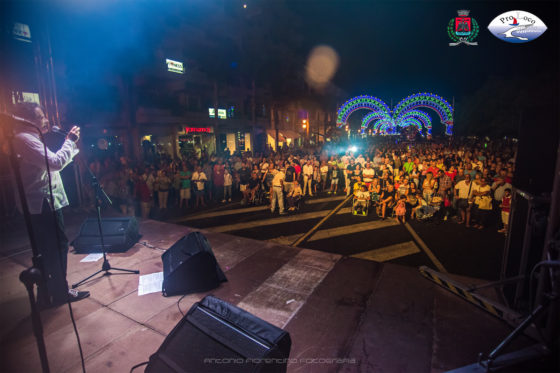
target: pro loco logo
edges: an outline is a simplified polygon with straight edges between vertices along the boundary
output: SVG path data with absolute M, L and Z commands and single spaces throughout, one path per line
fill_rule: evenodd
M 478 36 L 479 30 L 479 26 L 474 18 L 469 17 L 470 10 L 457 10 L 458 16 L 449 21 L 447 28 L 448 35 L 453 42 L 448 44 L 451 46 L 457 46 L 461 44 L 465 44 L 471 46 L 475 46 L 479 44 L 473 40 Z
M 544 33 L 547 29 L 546 25 L 536 16 L 528 12 L 516 10 L 506 12 L 498 16 L 489 24 L 488 28 L 491 33 L 499 39 L 511 43 L 524 43 L 529 42 L 537 38 Z

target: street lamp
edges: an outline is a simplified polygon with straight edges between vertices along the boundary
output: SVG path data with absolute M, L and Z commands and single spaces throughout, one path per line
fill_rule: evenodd
M 302 127 L 305 131 L 306 133 L 305 135 L 306 139 L 309 139 L 309 124 L 307 119 L 302 119 Z

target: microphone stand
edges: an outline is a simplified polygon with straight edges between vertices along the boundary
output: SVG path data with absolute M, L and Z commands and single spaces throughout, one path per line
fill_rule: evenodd
M 101 202 L 106 201 L 110 206 L 112 202 L 99 183 L 94 173 L 87 166 L 86 168 L 89 172 L 91 179 L 91 185 L 95 191 L 95 203 L 97 214 L 97 219 L 102 249 L 103 259 L 102 268 L 91 275 L 72 285 L 72 288 L 76 288 L 91 278 L 104 271 L 103 276 L 111 275 L 110 270 L 114 270 L 134 274 L 139 274 L 139 270 L 124 269 L 112 267 L 107 259 L 102 228 L 101 215 Z
M 32 227 L 31 218 L 23 184 L 17 156 L 14 150 L 13 141 L 14 136 L 13 129 L 8 125 L 8 121 L 3 121 L 4 125 L 0 126 L 4 129 L 4 134 L 7 141 L 10 155 L 10 163 L 14 173 L 22 210 L 32 251 L 32 266 L 20 273 L 19 279 L 25 286 L 27 291 L 30 304 L 33 330 L 37 345 L 42 369 L 44 373 L 50 373 L 45 343 L 43 335 L 43 327 L 34 291 L 35 285 L 39 289 L 44 289 L 46 282 L 43 267 L 42 257 L 38 250 L 34 233 Z M 44 303 L 48 303 L 48 292 L 43 290 L 41 299 Z

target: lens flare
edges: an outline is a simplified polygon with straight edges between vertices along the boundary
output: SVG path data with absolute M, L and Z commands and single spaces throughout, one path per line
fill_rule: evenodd
M 306 80 L 311 86 L 317 89 L 321 89 L 327 86 L 327 85 L 333 77 L 337 70 L 339 62 L 339 57 L 336 51 L 332 47 L 325 45 L 321 45 L 314 47 L 309 56 L 306 67 Z

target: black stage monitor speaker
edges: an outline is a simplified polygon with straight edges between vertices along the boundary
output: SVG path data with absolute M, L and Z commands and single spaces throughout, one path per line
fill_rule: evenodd
M 192 232 L 179 240 L 162 255 L 164 279 L 163 281 L 162 292 L 164 296 L 170 296 L 180 294 L 186 294 L 211 290 L 219 286 L 220 283 L 227 281 L 226 277 L 217 262 L 206 237 L 201 232 Z
M 156 353 L 151 356 L 145 372 L 149 373 L 172 372 L 282 372 L 286 371 L 291 345 L 290 334 L 243 310 L 213 296 L 208 296 L 193 306 L 167 337 Z
M 124 217 L 120 218 L 102 218 L 101 225 L 106 252 L 125 252 L 137 242 L 141 236 L 139 233 L 137 220 L 133 217 Z M 76 252 L 91 253 L 101 253 L 102 249 L 101 238 L 99 232 L 99 227 L 97 218 L 89 218 L 81 225 L 79 236 L 71 242 Z

